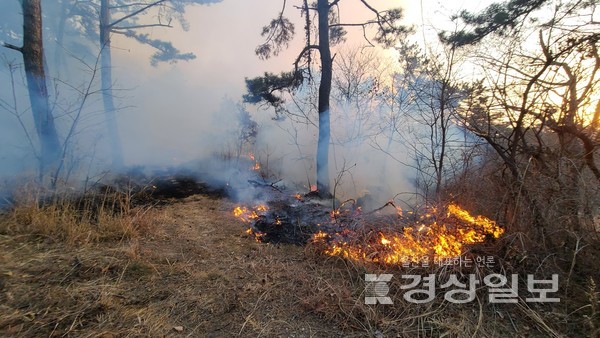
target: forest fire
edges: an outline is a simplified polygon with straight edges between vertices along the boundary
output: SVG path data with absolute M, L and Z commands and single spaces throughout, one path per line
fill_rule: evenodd
M 252 222 L 259 218 L 260 215 L 265 213 L 269 208 L 265 205 L 258 205 L 251 209 L 247 207 L 243 206 L 236 206 L 233 211 L 234 216 L 242 221 L 246 223 Z
M 326 255 L 337 256 L 356 261 L 393 265 L 450 259 L 463 255 L 466 250 L 465 245 L 480 243 L 492 238 L 499 238 L 505 231 L 494 222 L 483 216 L 474 216 L 457 204 L 452 203 L 444 207 L 429 207 L 422 213 L 417 214 L 410 211 L 404 212 L 391 201 L 386 204 L 395 208 L 392 215 L 378 214 L 384 207 L 365 213 L 356 208 L 340 208 L 330 211 L 324 210 L 322 205 L 306 202 L 291 208 L 297 212 L 296 216 L 288 214 L 282 218 L 284 211 L 277 208 L 271 210 L 265 205 L 257 205 L 253 207 L 236 206 L 233 212 L 235 217 L 246 223 L 251 223 L 252 227 L 246 231 L 260 242 L 277 242 L 285 238 L 292 243 L 306 243 L 306 239 L 314 244 Z M 303 223 L 312 228 L 303 240 L 293 238 L 299 231 L 289 219 L 297 219 L 303 218 Z M 370 227 L 365 225 L 377 222 L 385 226 Z M 380 217 L 387 217 L 383 222 Z M 323 222 L 328 225 L 322 227 Z
M 256 241 L 258 242 L 262 242 L 262 238 L 263 238 L 265 234 L 261 232 L 253 230 L 252 228 L 248 228 L 246 231 L 246 234 L 253 236 Z
M 251 165 L 250 170 L 257 171 L 261 169 L 261 164 L 256 159 L 254 153 L 251 152 L 247 154 L 247 157 L 253 162 L 254 162 L 252 166 Z
M 482 216 L 473 216 L 456 204 L 450 204 L 446 209 L 446 213 L 435 216 L 435 210 L 419 218 L 421 220 L 411 225 L 407 225 L 399 232 L 381 230 L 362 233 L 346 229 L 339 233 L 331 234 L 320 231 L 313 235 L 312 242 L 326 245 L 324 253 L 331 256 L 338 256 L 357 261 L 380 263 L 394 265 L 411 262 L 421 262 L 425 259 L 431 261 L 457 257 L 464 253 L 465 245 L 483 242 L 488 237 L 498 238 L 505 232 L 494 221 Z

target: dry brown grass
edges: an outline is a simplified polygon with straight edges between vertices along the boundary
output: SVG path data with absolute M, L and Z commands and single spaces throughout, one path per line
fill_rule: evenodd
M 363 332 L 373 336 L 380 334 L 385 337 L 497 337 L 516 336 L 523 327 L 514 329 L 508 327 L 509 322 L 490 311 L 489 306 L 483 306 L 484 300 L 479 296 L 474 302 L 463 305 L 455 304 L 444 301 L 442 293 L 436 292 L 435 300 L 422 304 L 417 304 L 404 300 L 400 286 L 405 283 L 400 276 L 409 274 L 424 275 L 433 273 L 440 277 L 456 271 L 445 271 L 439 268 L 411 268 L 407 269 L 387 268 L 370 264 L 366 265 L 354 263 L 338 257 L 329 257 L 325 263 L 321 262 L 322 256 L 317 253 L 315 257 L 316 272 L 307 283 L 320 286 L 322 288 L 309 290 L 311 294 L 303 305 L 320 313 L 333 322 L 339 323 L 340 327 L 351 332 Z M 390 296 L 394 303 L 393 305 L 364 305 L 364 281 L 363 277 L 365 273 L 383 274 L 390 273 L 395 275 L 390 283 Z M 323 264 L 330 267 L 324 275 Z M 328 294 L 331 299 L 323 296 Z
M 141 234 L 151 232 L 156 222 L 160 220 L 161 214 L 150 205 L 142 206 L 132 206 L 130 194 L 113 191 L 103 193 L 95 192 L 80 196 L 63 195 L 51 198 L 42 198 L 40 193 L 30 192 L 17 194 L 17 200 L 13 208 L 0 219 L 0 234 L 19 235 L 35 235 L 73 245 L 78 244 L 95 243 L 100 241 L 129 239 L 137 237 Z
M 586 269 L 588 264 L 579 264 L 583 257 L 577 257 L 577 268 L 569 274 L 555 270 L 556 257 L 542 257 L 536 253 L 525 253 L 515 248 L 522 239 L 513 234 L 493 243 L 486 243 L 470 247 L 467 256 L 495 256 L 495 263 L 491 266 L 436 266 L 411 268 L 397 267 L 384 267 L 366 263 L 354 263 L 338 257 L 330 257 L 323 262 L 324 243 L 316 242 L 307 247 L 307 254 L 315 259 L 317 273 L 311 276 L 309 284 L 324 286 L 322 291 L 312 290 L 311 296 L 306 298 L 306 305 L 345 328 L 371 333 L 380 332 L 386 337 L 589 337 L 598 337 L 600 323 L 598 293 L 595 274 Z M 482 281 L 485 276 L 496 273 L 507 276 L 518 274 L 519 295 L 517 304 L 489 303 L 488 288 L 481 283 L 477 286 L 476 299 L 472 302 L 464 304 L 453 304 L 444 300 L 444 290 L 437 287 L 435 299 L 429 303 L 417 304 L 404 300 L 401 285 L 408 283 L 401 280 L 401 275 L 421 275 L 434 274 L 438 285 L 446 281 L 452 273 L 465 283 L 468 274 L 474 274 L 477 280 Z M 390 296 L 395 304 L 371 306 L 363 303 L 364 273 L 390 273 L 394 276 L 390 284 Z M 536 279 L 549 279 L 552 273 L 559 273 L 559 291 L 550 295 L 561 299 L 560 303 L 527 303 L 526 298 L 531 296 L 527 290 L 527 274 L 534 274 Z M 333 295 L 336 301 L 326 301 L 322 293 Z M 330 265 L 331 269 L 324 269 L 324 265 Z M 420 284 L 416 288 L 422 289 L 424 285 Z M 571 283 L 567 282 L 570 275 Z
M 295 281 L 307 273 L 302 249 L 294 246 L 273 246 L 256 243 L 244 233 L 245 229 L 230 216 L 232 204 L 203 197 L 192 197 L 183 202 L 160 207 L 147 213 L 155 223 L 148 232 L 137 232 L 135 236 L 122 236 L 124 230 L 113 236 L 97 236 L 101 241 L 90 241 L 87 236 L 58 235 L 60 218 L 43 218 L 56 220 L 55 232 L 44 232 L 33 224 L 32 217 L 26 219 L 26 225 L 14 224 L 21 219 L 12 214 L 2 216 L 2 223 L 11 224 L 11 234 L 0 234 L 0 336 L 30 337 L 35 336 L 119 337 L 124 336 L 192 336 L 289 336 L 304 337 L 341 335 L 339 330 L 297 306 L 303 294 Z M 46 211 L 34 209 L 37 224 L 41 224 L 39 213 Z M 178 332 L 173 328 L 183 326 L 183 332 Z
M 510 304 L 487 304 L 481 295 L 474 302 L 463 305 L 449 304 L 439 294 L 434 302 L 415 304 L 404 301 L 399 286 L 401 273 L 435 273 L 440 275 L 458 272 L 453 270 L 415 270 L 387 269 L 373 265 L 361 265 L 339 258 L 323 256 L 318 247 L 311 245 L 305 247 L 256 243 L 231 214 L 234 205 L 230 201 L 194 196 L 175 203 L 149 208 L 140 206 L 118 211 L 108 202 L 106 208 L 89 208 L 89 215 L 82 218 L 80 204 L 26 205 L 0 217 L 0 336 L 13 337 L 131 337 L 135 336 L 212 337 L 484 337 L 543 337 L 555 332 L 568 336 L 561 323 L 587 315 L 585 330 L 592 332 L 598 328 L 598 292 L 595 286 L 587 289 L 588 305 L 572 315 L 553 320 L 552 314 L 533 307 L 527 308 Z M 364 274 L 368 273 L 394 273 L 391 289 L 394 305 L 364 305 Z

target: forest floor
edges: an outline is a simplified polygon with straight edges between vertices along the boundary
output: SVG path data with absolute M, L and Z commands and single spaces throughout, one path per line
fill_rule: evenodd
M 75 246 L 29 236 L 0 236 L 0 336 L 25 336 L 29 337 L 68 336 L 86 337 L 159 336 L 219 337 L 224 336 L 286 336 L 303 337 L 322 336 L 333 337 L 342 335 L 341 331 L 306 308 L 307 295 L 302 293 L 322 268 L 305 255 L 301 246 L 260 244 L 246 234 L 244 226 L 232 216 L 233 202 L 196 195 L 177 202 L 159 207 L 158 224 L 151 233 L 132 240 L 111 241 Z
M 507 337 L 544 337 L 539 328 L 547 318 L 528 318 L 516 306 L 487 309 L 479 304 L 448 306 L 436 301 L 426 306 L 406 304 L 394 309 L 364 304 L 364 267 L 355 266 L 342 259 L 317 254 L 307 246 L 259 243 L 245 232 L 246 227 L 231 214 L 235 204 L 225 198 L 196 195 L 154 207 L 151 215 L 154 225 L 141 235 L 125 239 L 112 239 L 82 244 L 59 241 L 48 236 L 0 234 L 0 337 L 118 337 L 137 336 L 160 337 L 367 337 Z

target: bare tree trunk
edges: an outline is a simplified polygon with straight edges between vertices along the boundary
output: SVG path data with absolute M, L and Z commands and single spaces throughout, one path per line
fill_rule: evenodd
M 329 38 L 329 4 L 327 0 L 318 0 L 318 12 L 319 48 L 321 64 L 321 79 L 319 89 L 318 107 L 319 121 L 319 131 L 316 162 L 317 176 L 317 189 L 323 197 L 330 195 L 329 168 L 330 119 L 330 97 L 332 81 L 332 62 Z
M 42 176 L 55 163 L 60 154 L 60 144 L 52 113 L 49 104 L 44 63 L 44 54 L 42 30 L 42 21 L 41 4 L 40 0 L 21 0 L 24 20 L 23 29 L 23 46 L 21 50 L 23 57 L 29 95 L 37 134 L 39 138 L 41 147 L 40 154 L 40 166 Z
M 446 110 L 448 107 L 448 94 L 447 96 L 449 76 L 442 79 L 442 87 L 439 94 L 440 103 L 439 130 L 441 139 L 440 140 L 440 149 L 439 156 L 437 160 L 436 173 L 435 198 L 439 200 L 444 177 L 443 175 L 444 171 L 444 165 L 446 153 L 448 124 L 449 120 Z M 452 73 L 450 68 L 448 74 Z M 452 63 L 448 65 L 452 68 Z M 435 157 L 434 162 L 435 164 Z
M 101 80 L 102 92 L 106 121 L 112 159 L 113 168 L 117 169 L 121 169 L 123 165 L 122 145 L 120 139 L 116 117 L 116 111 L 113 99 L 112 90 L 112 69 L 111 46 L 110 35 L 111 31 L 110 18 L 110 0 L 101 0 L 100 15 L 100 35 L 101 57 Z

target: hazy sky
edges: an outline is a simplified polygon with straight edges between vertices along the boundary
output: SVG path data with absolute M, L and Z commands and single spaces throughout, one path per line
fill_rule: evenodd
M 126 137 L 128 144 L 125 151 L 130 162 L 146 161 L 147 148 L 174 152 L 177 158 L 193 157 L 194 148 L 189 144 L 198 144 L 200 139 L 198 133 L 203 132 L 202 124 L 206 124 L 209 115 L 217 111 L 224 97 L 237 101 L 245 91 L 244 78 L 257 76 L 266 71 L 276 72 L 289 70 L 302 44 L 302 23 L 299 11 L 292 7 L 295 1 L 288 1 L 287 16 L 296 23 L 297 38 L 287 51 L 267 61 L 259 60 L 254 53 L 255 47 L 262 42 L 260 31 L 281 9 L 282 0 L 225 0 L 215 5 L 190 7 L 186 16 L 190 26 L 189 30 L 155 28 L 148 31 L 155 37 L 168 38 L 181 50 L 195 52 L 197 59 L 187 62 L 180 62 L 175 65 L 163 64 L 153 68 L 147 61 L 150 49 L 141 47 L 136 43 L 116 38 L 113 44 L 114 62 L 117 86 L 136 89 L 127 93 L 127 104 L 135 106 L 121 113 L 120 120 L 123 132 L 134 138 Z M 448 16 L 463 8 L 480 9 L 484 3 L 469 1 L 432 1 L 374 0 L 370 3 L 378 9 L 397 7 L 405 9 L 406 23 L 420 26 L 424 23 L 427 30 L 426 39 L 435 39 L 429 31 L 431 27 L 451 29 Z M 369 17 L 369 12 L 365 10 L 359 0 L 344 0 L 340 2 L 342 20 L 346 22 L 356 22 Z M 349 33 L 348 45 L 359 46 L 363 44 L 360 30 Z M 423 41 L 423 31 L 417 26 L 416 41 Z
M 123 143 L 126 165 L 147 164 L 170 165 L 193 160 L 213 150 L 207 140 L 215 140 L 221 131 L 214 123 L 229 124 L 231 116 L 223 116 L 222 102 L 226 98 L 238 102 L 245 91 L 244 77 L 256 77 L 267 71 L 274 72 L 289 71 L 303 42 L 303 22 L 298 10 L 291 6 L 302 2 L 289 0 L 286 14 L 296 25 L 297 37 L 288 50 L 267 61 L 260 60 L 254 53 L 256 46 L 262 42 L 261 29 L 281 11 L 282 0 L 225 0 L 214 5 L 188 7 L 186 15 L 190 30 L 157 28 L 145 29 L 151 38 L 159 38 L 170 41 L 182 52 L 193 52 L 198 57 L 194 60 L 175 64 L 160 64 L 156 67 L 150 66 L 149 57 L 154 50 L 115 34 L 112 43 L 114 85 L 117 102 L 123 109 L 119 111 L 118 120 Z M 414 39 L 420 42 L 435 43 L 435 35 L 430 29 L 453 29 L 448 17 L 462 9 L 478 10 L 490 2 L 458 1 L 446 1 L 370 0 L 371 5 L 379 9 L 402 7 L 405 12 L 405 22 L 417 28 Z M 0 127 L 4 127 L 0 140 L 5 145 L 0 154 L 4 167 L 19 171 L 22 164 L 22 152 L 28 149 L 22 131 L 14 118 L 5 114 L 0 117 Z M 372 17 L 358 0 L 341 0 L 340 4 L 342 22 L 357 22 Z M 1 8 L 12 10 L 0 12 L 0 17 L 9 16 L 18 20 L 20 13 L 16 1 L 2 3 Z M 347 46 L 356 47 L 364 45 L 361 31 L 349 29 Z M 6 94 L 8 73 L 3 67 L 0 74 L 0 88 Z M 259 112 L 254 118 L 269 125 L 272 112 Z M 310 144 L 316 141 L 316 135 L 308 133 L 304 142 Z M 0 52 L 14 59 L 20 56 L 4 48 Z M 28 106 L 26 95 L 22 95 L 22 107 Z M 43 7 L 52 6 L 53 1 L 43 1 Z M 101 100 L 97 97 L 89 102 L 99 105 Z M 48 53 L 49 65 L 53 66 L 52 53 Z M 86 82 L 83 76 L 73 82 Z M 20 33 L 20 25 L 12 28 Z M 102 123 L 98 114 L 98 127 Z M 70 74 L 78 74 L 74 68 Z

